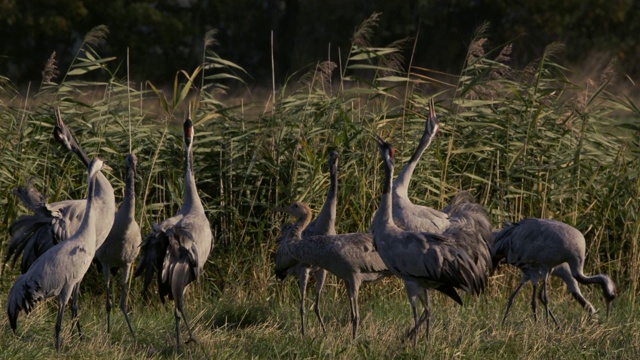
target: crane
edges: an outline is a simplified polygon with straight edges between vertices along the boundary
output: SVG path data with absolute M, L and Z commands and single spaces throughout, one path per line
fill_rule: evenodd
M 302 233 L 311 220 L 311 210 L 306 204 L 297 201 L 285 208 L 275 208 L 274 211 L 287 213 L 295 217 L 297 221 L 291 229 L 288 236 L 281 244 L 290 255 L 301 263 L 308 264 L 320 267 L 332 273 L 345 282 L 350 303 L 352 330 L 353 339 L 357 337 L 359 317 L 358 294 L 361 283 L 375 281 L 390 274 L 378 254 L 374 249 L 373 240 L 369 233 L 354 233 L 331 235 L 302 237 Z
M 125 156 L 125 192 L 122 204 L 116 213 L 113 226 L 102 246 L 97 250 L 96 257 L 102 266 L 103 275 L 105 279 L 106 293 L 107 331 L 111 332 L 110 314 L 112 305 L 110 290 L 110 275 L 113 270 L 123 269 L 120 303 L 120 307 L 132 336 L 135 336 L 127 313 L 128 284 L 132 265 L 138 255 L 142 239 L 140 228 L 135 219 L 135 179 L 137 159 L 135 154 L 130 153 Z
M 50 248 L 74 234 L 80 226 L 86 207 L 86 200 L 65 200 L 49 204 L 40 196 L 41 203 L 37 201 L 24 204 L 34 212 L 34 214 L 20 216 L 10 226 L 11 237 L 5 257 L 5 263 L 12 259 L 14 264 L 22 253 L 21 272 L 25 274 L 33 262 Z M 94 206 L 100 220 L 95 222 L 96 232 L 96 248 L 100 248 L 107 236 L 113 224 L 116 210 L 114 191 L 109 181 L 100 171 L 96 176 L 95 195 Z M 89 164 L 89 158 L 77 142 L 62 119 L 60 111 L 56 109 L 56 122 L 53 132 L 54 138 L 69 151 L 75 154 L 87 169 Z M 79 289 L 74 289 L 71 306 L 72 318 L 77 319 L 77 299 Z M 75 321 L 80 335 L 81 331 L 80 321 Z M 26 192 L 33 191 L 28 184 Z M 26 190 L 17 189 L 16 194 Z M 29 198 L 18 196 L 23 201 Z
M 569 225 L 559 221 L 546 219 L 526 218 L 517 223 L 509 224 L 499 231 L 495 236 L 495 242 L 492 248 L 492 255 L 494 267 L 503 260 L 519 268 L 523 274 L 521 281 L 509 298 L 507 308 L 502 320 L 504 324 L 514 299 L 518 292 L 525 283 L 531 281 L 533 290 L 531 303 L 535 321 L 537 320 L 536 309 L 536 294 L 538 281 L 542 280 L 539 297 L 544 306 L 547 322 L 550 314 L 557 326 L 557 320 L 549 310 L 546 287 L 548 278 L 550 274 L 558 276 L 565 281 L 575 298 L 589 311 L 593 308 L 580 293 L 575 280 L 582 284 L 600 284 L 607 307 L 607 317 L 609 316 L 612 302 L 616 295 L 616 287 L 614 283 L 607 275 L 599 274 L 592 276 L 586 276 L 583 272 L 586 247 L 584 236 L 580 231 Z
M 16 332 L 18 315 L 21 310 L 27 314 L 43 299 L 56 296 L 58 304 L 58 313 L 55 328 L 56 348 L 59 352 L 61 343 L 60 334 L 64 309 L 70 298 L 74 289 L 78 287 L 89 267 L 96 251 L 96 228 L 95 224 L 100 215 L 95 195 L 97 179 L 101 169 L 106 166 L 101 159 L 95 157 L 88 165 L 88 193 L 81 222 L 76 231 L 64 241 L 58 243 L 40 256 L 33 262 L 26 272 L 18 277 L 10 290 L 7 302 L 7 312 L 12 330 Z
M 174 301 L 175 308 L 174 312 L 177 348 L 180 352 L 180 322 L 182 317 L 189 333 L 188 343 L 195 340 L 184 311 L 184 293 L 188 285 L 197 279 L 202 271 L 212 249 L 214 241 L 208 220 L 196 188 L 193 165 L 193 146 L 194 130 L 191 118 L 191 108 L 183 124 L 183 128 L 185 155 L 185 173 L 183 203 L 176 215 L 158 224 L 154 224 L 152 232 L 146 236 L 141 245 L 142 249 L 142 254 L 135 271 L 134 276 L 138 276 L 145 272 L 144 291 L 146 292 L 156 272 L 160 299 L 164 303 L 166 296 Z
M 322 289 L 326 278 L 327 271 L 320 267 L 299 263 L 296 259 L 289 255 L 284 246 L 278 246 L 276 257 L 276 276 L 282 281 L 288 274 L 292 276 L 297 276 L 301 298 L 300 303 L 301 333 L 304 337 L 305 331 L 305 307 L 304 307 L 306 287 L 309 277 L 311 272 L 316 281 L 316 300 L 314 306 L 314 311 L 321 325 L 323 332 L 327 332 L 319 307 Z M 325 201 L 318 215 L 305 229 L 302 235 L 303 237 L 317 235 L 336 235 L 335 225 L 337 202 L 337 188 L 338 176 L 337 169 L 339 154 L 334 151 L 330 152 L 328 161 L 330 177 L 330 184 Z M 280 244 L 282 240 L 287 238 L 290 228 L 282 230 L 282 235 L 276 243 Z
M 376 248 L 385 264 L 392 273 L 411 285 L 414 289 L 406 289 L 411 303 L 411 292 L 415 293 L 419 289 L 424 290 L 423 302 L 427 324 L 427 337 L 429 333 L 429 318 L 430 312 L 426 290 L 433 289 L 440 291 L 461 305 L 462 301 L 455 289 L 459 288 L 469 293 L 478 294 L 484 289 L 487 276 L 484 269 L 480 269 L 470 255 L 457 245 L 460 243 L 479 244 L 490 242 L 492 235 L 489 221 L 483 208 L 474 202 L 458 201 L 450 208 L 451 226 L 441 234 L 405 231 L 395 225 L 392 213 L 392 196 L 391 191 L 393 174 L 394 148 L 377 136 L 378 146 L 384 162 L 385 176 L 384 186 L 379 207 L 375 214 L 370 227 Z M 414 307 L 413 314 L 416 332 L 420 324 Z

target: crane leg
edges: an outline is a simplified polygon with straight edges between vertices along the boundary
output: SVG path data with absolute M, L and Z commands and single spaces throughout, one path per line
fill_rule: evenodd
M 357 335 L 358 325 L 359 319 L 358 294 L 359 283 L 355 280 L 353 284 L 346 283 L 348 290 L 350 303 L 351 307 L 351 313 L 352 331 L 353 339 L 356 339 Z
M 61 344 L 60 335 L 62 323 L 65 304 L 64 302 L 59 302 L 58 315 L 56 321 L 55 327 L 55 331 L 56 343 L 55 342 L 56 351 L 59 352 Z
M 129 279 L 131 270 L 131 266 L 130 264 L 123 267 L 122 284 L 120 303 L 120 307 L 126 321 L 131 334 L 135 341 L 135 335 L 130 322 L 127 311 L 128 286 Z
M 111 333 L 110 314 L 112 307 L 112 302 L 110 290 L 110 271 L 109 267 L 105 264 L 103 264 L 102 269 L 106 287 L 106 302 L 107 324 L 107 329 L 108 333 Z
M 314 305 L 314 310 L 322 328 L 324 334 L 326 334 L 325 324 L 321 315 L 320 310 L 320 302 L 322 289 L 325 281 L 327 272 L 323 268 L 315 272 L 314 276 L 316 280 L 316 301 Z
M 502 322 L 502 326 L 504 326 L 507 317 L 514 300 L 515 297 L 522 287 L 526 281 L 523 279 L 509 298 L 506 310 L 503 316 Z
M 178 308 L 177 309 L 177 305 L 174 310 L 174 316 L 176 324 L 176 336 L 177 352 L 180 352 L 180 348 L 181 344 L 180 339 L 180 316 Z
M 306 288 L 309 276 L 309 269 L 304 268 L 304 271 L 299 274 L 299 279 L 298 279 L 300 295 L 301 296 L 299 309 L 301 322 L 301 335 L 304 336 L 305 334 L 305 306 Z
M 596 310 L 590 302 L 586 300 L 582 294 L 577 292 L 571 292 L 571 295 L 579 302 L 581 306 L 587 310 L 590 316 L 594 314 L 595 314 Z
M 536 299 L 537 285 L 537 281 L 532 281 L 532 289 L 533 289 L 531 301 L 531 305 L 535 322 L 537 322 L 537 306 Z
M 76 326 L 81 340 L 82 338 L 83 340 L 83 333 L 82 335 L 81 325 L 78 316 L 78 308 L 77 304 L 79 292 L 79 289 L 80 283 L 78 283 L 73 287 L 72 294 L 71 310 L 72 316 L 72 330 L 73 332 L 73 328 L 74 322 Z
M 429 340 L 430 334 L 430 300 L 428 294 L 428 290 L 424 288 L 424 295 L 423 304 L 425 308 L 423 317 L 424 315 L 426 322 L 426 339 Z
M 545 280 L 539 293 L 539 298 L 540 300 L 543 304 L 545 308 L 546 322 L 548 327 L 548 320 L 549 316 L 550 316 L 556 325 L 558 327 L 559 327 L 559 323 L 558 323 L 557 319 L 548 306 L 547 284 L 547 281 Z

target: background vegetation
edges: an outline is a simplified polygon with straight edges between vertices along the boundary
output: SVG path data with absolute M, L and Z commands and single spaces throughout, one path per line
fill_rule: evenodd
M 639 150 L 640 111 L 633 100 L 619 90 L 628 80 L 608 66 L 579 82 L 571 81 L 572 73 L 555 58 L 563 46 L 552 42 L 538 58 L 522 67 L 512 66 L 513 46 L 488 47 L 486 26 L 473 35 L 461 70 L 451 75 L 407 57 L 421 40 L 392 42 L 389 46 L 377 46 L 380 17 L 376 13 L 358 26 L 340 62 L 320 61 L 308 71 L 301 71 L 273 91 L 267 100 L 256 103 L 222 97 L 229 84 L 249 78 L 242 67 L 217 55 L 213 31 L 205 35 L 198 64 L 177 72 L 171 91 L 162 91 L 151 82 L 139 87 L 120 74 L 127 59 L 101 56 L 98 50 L 105 46 L 107 28 L 98 26 L 85 35 L 69 68 L 50 60 L 40 82 L 19 93 L 8 76 L 0 78 L 0 252 L 6 251 L 9 223 L 24 210 L 9 192 L 32 176 L 51 201 L 86 196 L 84 168 L 51 139 L 54 107 L 58 107 L 89 156 L 101 155 L 115 169 L 109 175 L 119 200 L 122 193 L 123 154 L 133 150 L 139 157 L 138 212 L 142 230 L 174 213 L 181 203 L 183 184 L 181 133 L 178 125 L 189 101 L 195 102 L 195 162 L 197 182 L 217 242 L 202 276 L 187 298 L 199 344 L 188 347 L 182 355 L 195 358 L 400 357 L 606 357 L 634 358 L 640 348 L 636 301 L 640 255 L 638 249 Z M 562 291 L 551 291 L 552 308 L 564 321 L 561 330 L 532 323 L 528 302 L 522 294 L 506 328 L 496 326 L 507 296 L 520 276 L 510 268 L 494 275 L 487 293 L 460 308 L 436 296 L 432 338 L 414 349 L 398 339 L 410 324 L 409 309 L 397 279 L 367 287 L 362 296 L 363 332 L 359 340 L 348 341 L 348 308 L 342 287 L 334 281 L 327 288 L 329 334 L 323 335 L 311 319 L 312 335 L 302 339 L 297 332 L 296 287 L 292 282 L 278 284 L 273 276 L 271 256 L 281 220 L 269 212 L 270 208 L 300 199 L 319 210 L 327 188 L 326 161 L 329 150 L 340 152 L 338 231 L 365 231 L 378 204 L 382 171 L 372 132 L 380 134 L 398 148 L 396 164 L 400 167 L 409 158 L 424 126 L 426 103 L 434 95 L 441 126 L 437 139 L 423 157 L 411 184 L 412 201 L 441 209 L 460 189 L 470 189 L 490 213 L 493 224 L 529 217 L 555 218 L 576 226 L 587 236 L 587 272 L 608 272 L 619 286 L 613 319 L 582 318 L 583 311 Z M 64 352 L 73 357 L 137 358 L 141 356 L 174 357 L 173 319 L 168 309 L 144 305 L 137 278 L 132 284 L 132 324 L 139 334 L 135 342 L 120 323 L 110 338 L 105 333 L 102 282 L 93 268 L 83 283 L 81 313 L 88 339 L 70 337 L 69 322 L 65 322 Z M 3 357 L 52 356 L 53 311 L 51 302 L 19 320 L 18 337 L 4 336 L 0 341 Z M 0 308 L 18 271 L 7 265 L 0 281 Z M 598 289 L 583 289 L 597 309 L 603 306 Z M 11 332 L 5 317 L 0 318 L 3 334 Z
M 130 48 L 131 75 L 134 80 L 168 84 L 177 69 L 194 68 L 202 51 L 201 35 L 212 29 L 218 29 L 220 44 L 217 50 L 221 56 L 244 67 L 255 80 L 251 86 L 266 86 L 271 81 L 271 32 L 273 30 L 276 78 L 281 81 L 293 72 L 308 66 L 320 59 L 339 62 L 340 51 L 344 61 L 355 25 L 375 11 L 384 13 L 377 36 L 381 44 L 388 44 L 400 38 L 418 36 L 421 40 L 415 51 L 405 49 L 404 56 L 412 54 L 418 63 L 446 72 L 457 73 L 463 63 L 469 39 L 475 29 L 485 22 L 492 23 L 491 40 L 495 47 L 517 38 L 511 62 L 520 69 L 541 55 L 548 44 L 558 40 L 566 45 L 566 51 L 558 55 L 560 63 L 590 68 L 593 64 L 616 56 L 621 73 L 626 73 L 636 79 L 640 72 L 637 62 L 640 51 L 640 41 L 636 35 L 640 32 L 640 3 L 632 0 L 511 1 L 507 0 L 421 0 L 395 2 L 376 0 L 358 1 L 328 0 L 117 0 L 106 2 L 98 0 L 33 0 L 25 1 L 7 0 L 0 3 L 0 72 L 22 86 L 29 81 L 39 82 L 41 69 L 52 52 L 56 51 L 60 63 L 66 67 L 73 60 L 73 54 L 85 33 L 98 24 L 106 24 L 111 31 L 110 40 L 102 50 L 105 56 L 115 56 L 122 62 Z

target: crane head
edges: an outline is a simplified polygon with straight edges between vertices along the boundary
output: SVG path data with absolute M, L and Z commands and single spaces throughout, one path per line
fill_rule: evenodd
M 96 175 L 99 171 L 104 169 L 107 170 L 111 170 L 111 168 L 107 165 L 104 162 L 100 157 L 96 157 L 89 162 L 88 169 L 88 175 L 89 179 L 91 179 L 96 176 Z
M 300 219 L 308 216 L 311 212 L 309 206 L 299 201 L 294 201 L 290 206 L 286 207 L 277 207 L 273 209 L 273 212 L 284 212 L 295 217 L 296 219 Z
M 392 168 L 394 164 L 395 150 L 389 143 L 384 141 L 379 135 L 375 134 L 375 139 L 378 144 L 379 149 L 385 163 L 389 163 Z
M 194 134 L 193 123 L 191 119 L 191 110 L 189 107 L 189 111 L 188 114 L 183 123 L 183 127 L 184 139 L 186 147 L 189 148 L 191 147 Z
M 135 175 L 136 172 L 137 158 L 137 156 L 136 155 L 132 153 L 128 153 L 125 157 L 125 165 L 127 169 L 132 169 Z

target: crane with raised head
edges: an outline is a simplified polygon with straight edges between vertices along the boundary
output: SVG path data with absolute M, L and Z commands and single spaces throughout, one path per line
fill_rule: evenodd
M 96 224 L 99 220 L 100 213 L 95 195 L 98 176 L 105 163 L 100 159 L 95 157 L 88 165 L 88 192 L 81 222 L 74 233 L 64 241 L 58 243 L 42 254 L 33 262 L 26 272 L 17 278 L 9 293 L 7 304 L 7 312 L 11 328 L 16 332 L 18 315 L 21 310 L 28 314 L 40 301 L 50 297 L 56 297 L 58 304 L 58 313 L 55 326 L 56 348 L 59 352 L 61 343 L 60 334 L 64 310 L 74 290 L 78 287 L 89 267 L 94 257 L 96 249 Z
M 331 235 L 301 236 L 304 230 L 311 220 L 311 209 L 305 204 L 297 201 L 288 207 L 274 209 L 274 211 L 287 213 L 295 217 L 297 221 L 290 230 L 287 238 L 282 241 L 280 246 L 284 247 L 284 251 L 301 263 L 307 264 L 325 269 L 344 281 L 346 286 L 350 302 L 350 306 L 353 338 L 357 337 L 359 318 L 358 292 L 362 282 L 375 281 L 390 274 L 374 248 L 373 239 L 369 233 L 354 233 Z
M 18 196 L 35 214 L 21 215 L 10 226 L 11 237 L 5 257 L 5 264 L 12 259 L 14 264 L 20 255 L 22 255 L 20 270 L 25 274 L 33 262 L 50 248 L 63 241 L 76 232 L 82 222 L 86 205 L 86 199 L 74 200 L 65 200 L 49 204 L 44 201 L 44 196 L 36 197 L 43 201 L 27 201 L 35 199 L 33 195 L 27 196 Z M 96 234 L 96 249 L 100 247 L 105 240 L 113 224 L 116 210 L 114 191 L 109 181 L 100 171 L 96 176 L 94 207 L 100 220 L 94 223 Z M 89 167 L 89 158 L 77 142 L 62 119 L 60 111 L 56 109 L 56 122 L 53 132 L 54 138 L 69 151 L 73 153 L 78 157 L 85 167 Z M 76 319 L 78 291 L 77 287 L 73 292 L 71 312 Z M 19 194 L 33 192 L 28 183 L 26 190 L 18 188 L 15 192 Z M 76 321 L 79 333 L 81 333 L 80 322 Z
M 113 226 L 102 246 L 96 251 L 96 257 L 102 266 L 102 271 L 105 279 L 106 295 L 107 329 L 111 333 L 111 320 L 110 316 L 112 305 L 110 289 L 110 274 L 121 268 L 123 272 L 120 296 L 120 307 L 132 336 L 135 336 L 127 313 L 127 304 L 128 290 L 131 267 L 139 252 L 142 239 L 139 225 L 135 219 L 135 179 L 137 159 L 135 154 L 130 153 L 125 156 L 125 191 L 122 203 L 116 214 Z
M 212 249 L 214 241 L 208 219 L 197 191 L 193 166 L 193 149 L 194 131 L 190 108 L 189 113 L 183 124 L 185 159 L 185 174 L 183 202 L 176 215 L 158 224 L 154 224 L 152 232 L 146 236 L 141 245 L 142 249 L 142 254 L 135 271 L 134 277 L 145 273 L 144 284 L 145 293 L 156 273 L 160 299 L 164 303 L 166 296 L 174 301 L 175 308 L 174 312 L 177 347 L 180 351 L 180 322 L 182 317 L 190 336 L 186 343 L 196 341 L 184 311 L 184 293 L 188 285 L 197 279 L 202 271 Z
M 305 332 L 305 308 L 304 303 L 307 283 L 309 279 L 309 273 L 313 274 L 316 282 L 316 300 L 314 304 L 314 311 L 321 325 L 323 332 L 327 331 L 320 310 L 320 305 L 321 293 L 326 277 L 327 271 L 321 267 L 300 263 L 286 251 L 286 247 L 282 246 L 278 246 L 276 253 L 276 275 L 281 281 L 288 275 L 297 277 L 301 297 L 300 302 L 301 334 L 304 336 Z M 328 161 L 330 178 L 330 184 L 325 201 L 318 215 L 304 230 L 302 236 L 327 235 L 335 235 L 336 231 L 335 227 L 337 203 L 338 174 L 337 170 L 339 154 L 334 151 L 330 152 Z M 277 242 L 279 245 L 283 239 L 286 239 L 291 228 L 282 230 L 282 235 Z
M 401 230 L 394 222 L 392 208 L 392 196 L 391 192 L 393 175 L 394 148 L 377 136 L 378 145 L 384 164 L 385 176 L 384 185 L 379 207 L 370 226 L 376 248 L 388 269 L 414 288 L 407 292 L 411 302 L 411 292 L 416 293 L 418 289 L 424 290 L 423 302 L 427 324 L 427 338 L 429 334 L 429 319 L 430 311 L 426 293 L 427 289 L 436 289 L 462 305 L 462 301 L 455 288 L 461 289 L 472 294 L 480 294 L 485 287 L 487 276 L 485 270 L 478 267 L 472 258 L 458 243 L 481 244 L 490 241 L 492 235 L 489 220 L 483 208 L 474 202 L 458 201 L 450 209 L 451 225 L 441 234 Z M 416 333 L 420 324 L 414 307 L 412 307 Z
M 548 307 L 548 298 L 546 289 L 548 278 L 550 274 L 558 276 L 567 284 L 575 299 L 591 313 L 593 306 L 584 299 L 575 281 L 584 284 L 600 284 L 607 308 L 607 317 L 609 316 L 612 302 L 616 295 L 616 287 L 614 283 L 607 275 L 599 274 L 592 276 L 586 276 L 583 271 L 585 259 L 586 245 L 583 234 L 577 229 L 569 225 L 559 221 L 547 219 L 527 218 L 515 223 L 509 224 L 496 233 L 492 253 L 494 267 L 503 261 L 519 268 L 523 274 L 521 281 L 509 298 L 507 307 L 501 323 L 504 324 L 515 297 L 525 283 L 531 282 L 533 289 L 531 303 L 534 317 L 537 321 L 536 308 L 536 296 L 538 281 L 542 281 L 539 297 L 544 306 L 547 322 L 550 314 L 557 326 L 557 320 Z

